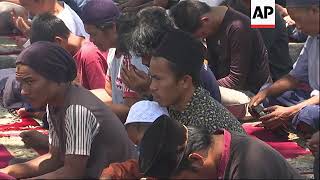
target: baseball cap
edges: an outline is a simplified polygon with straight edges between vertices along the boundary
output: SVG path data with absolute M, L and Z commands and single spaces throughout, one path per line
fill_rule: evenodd
M 118 18 L 120 15 L 120 11 L 116 5 L 112 0 L 91 0 L 84 5 L 81 16 L 83 23 L 88 24 L 99 24 L 104 23 L 111 22 Z
M 136 103 L 131 107 L 126 120 L 125 125 L 132 123 L 153 123 L 156 119 L 162 115 L 168 115 L 168 112 L 166 108 L 165 107 L 161 107 L 157 102 L 151 101 L 140 101 Z
M 175 120 L 170 118 L 166 115 L 162 115 L 148 128 L 144 135 L 140 144 L 139 167 L 140 172 L 143 173 L 144 176 L 158 178 L 168 178 L 174 173 L 181 161 L 185 152 L 187 143 L 187 128 Z

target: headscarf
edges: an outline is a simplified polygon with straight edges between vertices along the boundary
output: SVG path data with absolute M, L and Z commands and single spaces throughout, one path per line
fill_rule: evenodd
M 16 65 L 21 64 L 26 65 L 33 69 L 33 70 L 41 75 L 47 79 L 59 83 L 65 82 L 69 82 L 73 81 L 76 77 L 77 73 L 76 66 L 75 62 L 72 56 L 65 50 L 61 47 L 54 43 L 41 41 L 32 44 L 22 51 L 18 57 L 17 56 Z

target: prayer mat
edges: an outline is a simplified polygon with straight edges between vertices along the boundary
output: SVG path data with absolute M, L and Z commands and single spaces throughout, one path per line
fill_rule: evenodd
M 31 118 L 20 118 L 16 117 L 11 114 L 4 108 L 0 106 L 0 168 L 6 167 L 8 165 L 27 161 L 33 159 L 38 156 L 48 152 L 48 149 L 34 149 L 25 147 L 25 146 L 19 135 L 22 132 L 28 130 L 37 130 L 47 135 L 47 131 L 41 127 L 41 123 Z
M 243 124 L 243 126 L 248 135 L 255 137 L 267 143 L 285 157 L 286 159 L 291 158 L 295 158 L 301 155 L 307 155 L 312 153 L 307 149 L 301 147 L 291 138 L 287 136 L 279 136 L 266 129 L 262 127 L 256 126 L 259 124 L 257 123 L 247 123 Z
M 313 164 L 314 158 L 310 151 L 306 147 L 305 140 L 300 139 L 294 134 L 290 132 L 288 136 L 284 135 L 280 136 L 262 127 L 258 126 L 261 122 L 254 122 L 250 123 L 245 123 L 242 125 L 247 133 L 249 135 L 255 138 L 257 138 L 265 142 L 284 156 L 288 163 L 292 166 L 302 175 L 308 179 L 313 179 Z
M 15 41 L 16 36 L 0 36 L 0 55 L 7 55 L 18 54 L 20 53 L 22 49 L 19 47 L 17 45 Z
M 13 157 L 7 149 L 6 147 L 0 144 L 0 168 L 2 168 L 8 166 L 9 162 Z

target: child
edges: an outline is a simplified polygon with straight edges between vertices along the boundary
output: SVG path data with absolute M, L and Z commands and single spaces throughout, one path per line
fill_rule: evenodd
M 158 102 L 148 101 L 141 101 L 134 104 L 131 108 L 125 123 L 125 126 L 129 137 L 136 146 L 139 147 L 140 142 L 145 132 L 152 124 L 156 120 L 163 115 L 168 115 L 167 109 L 163 107 L 159 106 Z M 138 179 L 142 177 L 139 171 L 138 161 L 135 159 L 131 159 L 121 163 L 114 163 L 105 169 L 104 169 L 100 178 L 103 179 Z

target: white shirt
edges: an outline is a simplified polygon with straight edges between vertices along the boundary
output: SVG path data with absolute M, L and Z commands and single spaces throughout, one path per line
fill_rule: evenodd
M 83 36 L 81 37 L 89 38 L 89 35 L 85 30 L 83 22 L 80 18 L 66 3 L 62 2 L 61 2 L 64 8 L 57 16 L 57 17 L 61 19 L 72 33 L 78 36 Z
M 123 82 L 120 75 L 122 65 L 129 65 L 131 64 L 135 66 L 138 70 L 143 71 L 148 74 L 148 67 L 142 64 L 142 60 L 141 57 L 134 56 L 131 52 L 131 57 L 126 57 L 122 56 L 118 59 L 115 55 L 116 48 L 110 48 L 108 53 L 107 60 L 108 65 L 107 76 L 107 80 L 111 82 L 112 88 L 112 99 L 113 103 L 117 104 L 121 104 L 124 103 L 124 97 L 135 97 L 136 93 L 128 88 Z

